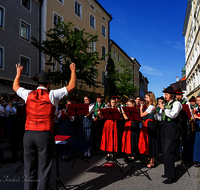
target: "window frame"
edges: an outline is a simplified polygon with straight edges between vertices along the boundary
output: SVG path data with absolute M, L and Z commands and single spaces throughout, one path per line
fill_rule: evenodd
M 117 51 L 113 50 L 113 58 L 116 58 L 116 52 Z
M 103 51 L 102 51 L 104 46 L 105 50 L 105 56 L 106 54 L 106 46 L 102 45 L 101 50 L 102 57 L 101 55 L 102 58 L 103 56 Z M 106 61 L 106 57 L 102 60 Z
M 31 72 L 30 74 L 31 68 L 30 70 L 31 66 L 30 68 L 31 64 L 31 58 L 28 57 L 21 54 L 20 55 L 19 57 L 20 61 L 19 59 L 20 65 L 22 65 L 21 62 L 21 58 L 23 58 L 27 60 L 28 60 L 28 67 L 27 65 L 28 74 L 27 74 L 23 72 L 22 75 L 25 76 L 30 77 L 31 76 Z
M 32 1 L 30 0 L 29 0 L 30 2 L 30 9 L 29 9 L 22 4 L 22 1 L 24 0 L 21 0 L 21 6 L 24 7 L 27 11 L 31 12 L 32 5 Z
M 92 29 L 96 30 L 96 17 L 90 12 L 89 20 L 89 24 Z M 94 29 L 91 25 L 91 18 L 90 20 L 91 16 L 94 18 Z
M 4 7 L 0 5 L 0 9 L 2 9 L 2 21 L 1 19 L 2 25 L 0 25 L 0 28 L 3 29 L 4 29 L 5 17 L 5 8 Z
M 30 42 L 31 30 L 31 25 L 27 22 L 22 19 L 20 19 L 20 38 L 28 42 Z M 23 23 L 28 26 L 28 39 L 23 37 L 22 35 L 21 37 L 21 27 L 22 23 Z
M 63 17 L 59 14 L 57 12 L 53 11 L 53 17 L 52 28 L 54 28 L 54 14 L 56 17 L 56 15 L 61 18 L 61 21 L 64 21 L 64 17 Z
M 104 38 L 106 38 L 106 27 L 102 22 L 102 26 L 101 29 L 102 29 L 101 33 Z M 103 34 L 103 26 L 105 29 L 105 37 Z
M 63 5 L 64 5 L 64 0 L 56 0 L 59 2 Z M 62 2 L 61 3 L 61 1 L 62 1 Z
M 74 0 L 74 13 L 78 18 L 82 19 L 82 3 L 80 1 L 76 0 Z M 75 8 L 77 2 L 80 6 L 80 16 L 76 14 L 76 9 Z
M 0 46 L 0 48 L 1 52 L 0 50 L 1 54 L 0 66 L 0 70 L 4 70 L 4 47 Z M 1 65 L 2 63 L 2 67 Z

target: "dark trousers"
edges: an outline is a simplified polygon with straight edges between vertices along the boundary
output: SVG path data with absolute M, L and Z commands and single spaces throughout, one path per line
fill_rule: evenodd
M 175 178 L 175 165 L 174 156 L 176 144 L 176 142 L 179 137 L 179 129 L 178 125 L 174 122 L 170 121 L 162 121 L 160 125 L 161 125 L 161 132 L 162 148 L 164 167 L 164 175 L 169 178 Z
M 24 189 L 27 190 L 47 190 L 49 186 L 50 177 L 53 158 L 55 142 L 53 133 L 52 132 L 44 131 L 26 131 L 24 135 Z

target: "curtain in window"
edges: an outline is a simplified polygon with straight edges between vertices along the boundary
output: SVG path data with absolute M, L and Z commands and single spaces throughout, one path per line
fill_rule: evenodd
M 23 72 L 24 74 L 28 74 L 28 60 L 24 58 L 21 58 L 21 64 L 23 67 Z
M 28 32 L 28 27 L 22 23 L 21 26 L 21 37 L 26 38 L 27 40 L 28 36 L 27 34 Z
M 0 26 L 4 25 L 3 24 L 3 11 L 1 7 L 0 9 Z

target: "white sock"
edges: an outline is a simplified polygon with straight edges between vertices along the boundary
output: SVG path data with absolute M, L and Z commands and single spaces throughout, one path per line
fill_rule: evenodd
M 87 156 L 87 152 L 85 152 L 84 156 Z
M 90 156 L 90 149 L 92 148 L 89 148 L 87 154 L 88 152 L 88 156 Z

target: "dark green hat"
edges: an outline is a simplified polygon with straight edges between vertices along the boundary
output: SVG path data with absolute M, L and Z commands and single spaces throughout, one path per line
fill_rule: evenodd
M 38 76 L 38 82 L 41 83 L 48 83 L 51 82 L 49 83 L 53 82 L 51 81 L 49 73 L 39 73 Z

